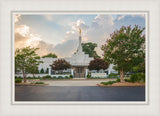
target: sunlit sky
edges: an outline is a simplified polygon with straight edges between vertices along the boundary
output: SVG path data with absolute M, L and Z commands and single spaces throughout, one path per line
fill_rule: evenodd
M 141 26 L 141 27 L 145 27 L 145 15 L 141 14 L 133 15 L 123 15 L 99 14 L 69 14 L 61 15 L 63 14 L 55 15 L 27 15 L 29 14 L 23 15 L 19 14 L 15 15 L 15 48 L 22 48 L 28 46 L 34 47 L 38 47 L 40 49 L 36 52 L 41 56 L 45 55 L 49 53 L 56 53 L 59 58 L 64 57 L 70 57 L 76 50 L 78 46 L 79 27 L 82 31 L 82 43 L 91 42 L 97 43 L 98 47 L 95 49 L 100 56 L 102 55 L 101 46 L 105 43 L 107 38 L 109 38 L 111 33 L 118 29 L 122 26 L 127 26 L 131 25 L 133 27 L 135 24 Z

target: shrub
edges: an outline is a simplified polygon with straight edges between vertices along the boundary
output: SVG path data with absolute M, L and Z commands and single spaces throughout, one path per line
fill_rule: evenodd
M 139 79 L 139 81 L 144 82 L 145 82 L 145 73 L 137 73 L 137 75 Z
M 21 83 L 22 81 L 22 79 L 15 79 L 15 83 Z
M 91 78 L 91 75 L 89 74 L 88 73 L 87 78 Z
M 42 68 L 40 71 L 41 75 L 42 74 L 44 73 L 44 69 Z
M 117 78 L 116 82 L 120 82 L 120 78 Z
M 71 78 L 73 78 L 73 75 L 68 76 Z
M 130 78 L 130 81 L 133 82 L 139 81 L 139 79 L 137 75 L 138 74 L 132 74 Z
M 46 76 L 41 77 L 44 79 L 51 79 L 51 76 L 50 75 L 46 75 Z
M 56 76 L 51 77 L 54 79 L 56 79 Z
M 37 78 L 41 78 L 39 75 Z
M 58 76 L 58 79 L 65 79 L 61 76 Z
M 101 84 L 108 85 L 113 85 L 111 84 L 116 83 L 116 81 L 110 81 L 106 82 L 101 82 Z
M 22 77 L 20 76 L 16 77 L 22 79 Z
M 27 79 L 31 79 L 33 77 L 28 76 Z
M 129 79 L 124 79 L 126 83 L 127 82 L 131 82 L 131 80 Z
M 70 77 L 66 76 L 65 75 L 65 79 L 68 79 Z
M 113 73 L 112 73 L 108 75 L 108 78 L 118 78 L 118 75 Z
M 137 74 L 132 74 L 129 80 L 127 81 L 134 82 L 141 82 L 139 81 L 145 82 L 145 74 L 143 73 L 135 73 Z
M 35 82 L 35 84 L 44 84 L 44 82 Z

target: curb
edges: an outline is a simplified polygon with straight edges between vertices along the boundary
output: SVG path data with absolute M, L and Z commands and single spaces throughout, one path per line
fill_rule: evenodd
M 96 84 L 97 86 L 102 87 L 145 87 L 145 85 L 106 85 L 100 84 Z

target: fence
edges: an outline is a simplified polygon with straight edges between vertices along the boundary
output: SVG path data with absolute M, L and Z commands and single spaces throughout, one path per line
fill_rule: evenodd
M 60 77 L 70 76 L 70 74 L 56 74 L 52 75 L 49 76 L 53 77 L 57 77 L 62 76 Z M 35 79 L 36 78 L 40 77 L 41 79 L 44 75 L 45 76 L 49 74 L 34 74 Z M 23 77 L 23 75 L 21 74 L 15 74 L 16 77 Z M 27 74 L 26 77 L 28 78 L 29 77 L 33 77 L 33 74 Z

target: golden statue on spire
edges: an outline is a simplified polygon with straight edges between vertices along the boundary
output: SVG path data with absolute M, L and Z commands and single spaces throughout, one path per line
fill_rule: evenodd
M 79 33 L 81 36 L 81 29 L 79 27 Z

